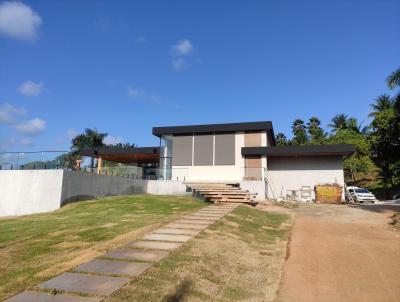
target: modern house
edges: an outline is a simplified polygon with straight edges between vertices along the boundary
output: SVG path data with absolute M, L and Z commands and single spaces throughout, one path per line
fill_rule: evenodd
M 159 145 L 154 147 L 116 148 L 99 148 L 83 151 L 82 155 L 97 159 L 97 167 L 95 171 L 90 167 L 88 171 L 98 173 L 83 173 L 78 163 L 75 170 L 69 167 L 36 169 L 0 170 L 0 181 L 2 192 L 0 200 L 0 216 L 13 215 L 23 215 L 54 210 L 69 202 L 94 198 L 99 196 L 146 193 L 164 195 L 190 194 L 190 189 L 197 194 L 211 201 L 250 202 L 267 198 L 292 197 L 309 200 L 315 199 L 314 186 L 329 184 L 340 193 L 333 194 L 336 201 L 342 199 L 340 187 L 344 187 L 343 158 L 355 153 L 355 145 L 281 146 L 276 146 L 272 122 L 259 122 L 162 127 L 153 127 L 153 134 L 159 138 Z
M 344 186 L 343 158 L 349 156 L 355 152 L 355 145 L 321 145 L 299 146 L 276 146 L 272 122 L 268 121 L 256 122 L 159 127 L 154 127 L 152 133 L 160 139 L 160 146 L 152 147 L 125 149 L 103 149 L 86 151 L 84 155 L 98 158 L 98 173 L 105 169 L 102 165 L 103 159 L 123 163 L 140 168 L 134 171 L 139 178 L 147 178 L 159 180 L 170 180 L 190 182 L 237 182 L 246 187 L 258 184 L 265 187 L 265 197 L 276 198 L 304 188 L 324 184 L 336 184 L 340 186 Z

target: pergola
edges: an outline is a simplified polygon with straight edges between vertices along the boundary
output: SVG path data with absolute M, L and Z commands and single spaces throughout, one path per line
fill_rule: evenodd
M 156 166 L 158 165 L 160 156 L 160 147 L 144 147 L 122 148 L 111 148 L 103 147 L 101 148 L 89 149 L 81 151 L 81 155 L 97 159 L 98 161 L 97 173 L 100 174 L 101 169 L 103 166 L 103 162 L 104 160 L 118 163 L 129 164 L 143 165 L 150 164 Z

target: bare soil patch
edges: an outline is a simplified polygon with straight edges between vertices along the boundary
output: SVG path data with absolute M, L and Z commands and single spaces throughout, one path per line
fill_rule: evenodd
M 388 222 L 392 210 L 384 207 L 371 205 L 351 207 L 343 205 L 313 205 L 295 209 L 296 217 L 290 244 L 290 256 L 285 264 L 283 277 L 277 302 L 293 301 L 304 302 L 322 301 L 327 302 L 356 301 L 371 302 L 375 301 L 386 302 L 399 301 L 400 293 L 400 232 L 396 231 Z

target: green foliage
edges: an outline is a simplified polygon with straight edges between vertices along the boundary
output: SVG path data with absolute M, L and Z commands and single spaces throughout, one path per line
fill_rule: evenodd
M 276 145 L 279 146 L 283 146 L 288 145 L 288 141 L 285 135 L 286 134 L 284 134 L 280 132 L 276 136 Z
M 395 89 L 395 88 L 400 86 L 400 68 L 399 68 L 393 72 L 387 79 L 387 83 L 389 88 L 391 89 Z
M 115 144 L 110 144 L 106 146 L 108 147 L 120 149 L 126 149 L 135 148 L 136 146 L 133 142 L 132 144 L 130 143 L 119 143 Z
M 104 139 L 108 134 L 106 133 L 100 133 L 95 129 L 91 129 L 87 128 L 83 134 L 80 134 L 76 136 L 72 139 L 72 144 L 71 149 L 74 153 L 78 153 L 82 151 L 83 150 L 106 146 L 105 145 L 103 141 Z
M 368 174 L 372 172 L 375 168 L 373 161 L 371 160 L 370 151 L 371 147 L 369 142 L 363 134 L 353 130 L 349 129 L 340 129 L 326 141 L 330 144 L 352 144 L 356 145 L 356 153 L 349 157 L 345 159 L 343 165 L 346 181 L 356 182 L 358 179 L 358 175 L 363 174 Z
M 338 114 L 332 118 L 331 123 L 327 126 L 330 127 L 332 130 L 332 132 L 335 132 L 339 130 L 347 129 L 348 123 L 347 121 L 348 119 L 347 115 L 343 114 Z
M 291 142 L 294 144 L 299 145 L 303 145 L 307 143 L 308 141 L 308 136 L 307 134 L 306 127 L 303 120 L 299 119 L 297 119 L 293 122 L 292 127 L 292 132 L 294 137 L 293 138 Z
M 321 121 L 316 116 L 310 118 L 308 123 L 307 124 L 307 129 L 310 139 L 310 143 L 313 144 L 319 144 L 324 143 L 325 140 L 327 135 L 321 126 Z

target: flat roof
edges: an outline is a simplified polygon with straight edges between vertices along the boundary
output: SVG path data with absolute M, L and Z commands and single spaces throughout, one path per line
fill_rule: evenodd
M 273 130 L 272 121 L 261 121 L 259 122 L 231 123 L 217 124 L 190 125 L 182 126 L 153 127 L 152 131 L 153 135 L 160 137 L 161 135 L 176 134 L 202 133 L 229 132 L 245 131 L 268 130 Z
M 266 155 L 270 157 L 277 156 L 349 156 L 356 151 L 356 146 L 351 144 L 333 144 L 329 145 L 304 145 L 282 146 L 253 147 L 242 147 L 241 151 L 242 155 Z
M 160 153 L 160 149 L 157 145 L 157 147 L 141 147 L 125 148 L 103 147 L 83 150 L 83 151 L 79 153 L 84 156 L 95 157 L 97 158 L 100 155 L 120 155 L 141 154 L 158 154 Z

